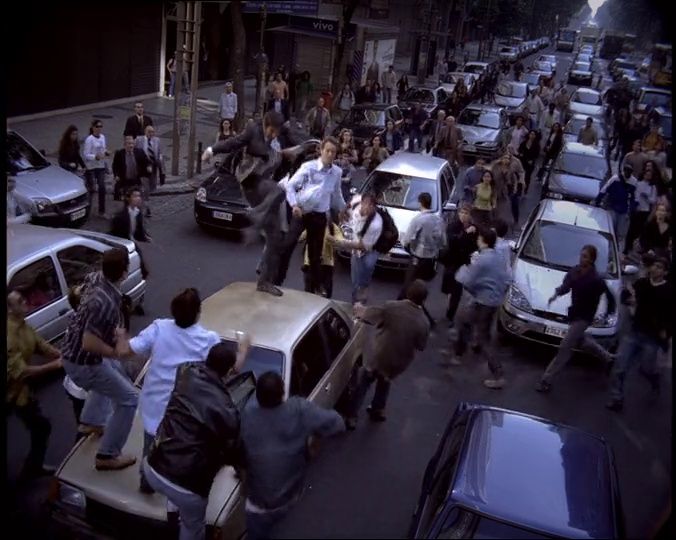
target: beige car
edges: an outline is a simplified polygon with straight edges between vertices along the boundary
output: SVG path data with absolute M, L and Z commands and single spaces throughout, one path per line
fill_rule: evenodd
M 344 392 L 362 350 L 365 332 L 363 325 L 353 325 L 351 308 L 349 304 L 286 288 L 283 296 L 278 298 L 256 291 L 254 283 L 233 283 L 205 300 L 202 306 L 201 325 L 219 333 L 223 340 L 236 346 L 236 331 L 243 331 L 251 336 L 252 348 L 243 370 L 251 370 L 256 376 L 271 369 L 279 372 L 284 376 L 286 395 L 301 395 L 327 409 L 336 406 Z M 137 456 L 138 464 L 121 471 L 96 471 L 94 466 L 99 440 L 91 436 L 77 444 L 62 463 L 54 477 L 50 498 L 52 515 L 56 522 L 72 531 L 106 537 L 149 538 L 151 533 L 166 534 L 166 498 L 160 494 L 146 495 L 139 492 L 139 469 L 142 452 L 143 430 L 141 418 L 137 413 L 131 433 L 123 452 Z M 211 490 L 205 521 L 213 538 L 239 538 L 245 531 L 243 486 L 232 467 L 224 467 L 217 475 Z M 140 388 L 148 364 L 135 382 Z M 244 394 L 247 388 L 237 388 L 234 393 Z

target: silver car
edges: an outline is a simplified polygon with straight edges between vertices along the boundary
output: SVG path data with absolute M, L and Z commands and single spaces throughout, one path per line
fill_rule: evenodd
M 549 62 L 552 68 L 552 72 L 556 72 L 557 66 L 557 59 L 555 55 L 543 54 L 538 57 L 537 61 L 540 62 Z
M 526 99 L 528 95 L 529 88 L 528 84 L 524 82 L 507 81 L 503 81 L 498 84 L 494 94 L 494 100 L 495 104 L 503 108 L 508 115 L 513 116 L 523 111 Z
M 578 114 L 597 119 L 602 119 L 604 116 L 602 94 L 595 90 L 587 88 L 578 88 L 571 96 L 568 106 L 568 115 Z
M 542 197 L 590 203 L 597 197 L 602 184 L 609 176 L 608 166 L 603 148 L 586 145 L 576 142 L 566 142 L 552 166 L 542 189 Z
M 564 142 L 577 142 L 580 129 L 585 127 L 588 116 L 584 114 L 574 114 L 566 124 L 564 128 Z M 609 138 L 605 127 L 605 123 L 598 118 L 594 118 L 593 125 L 597 132 L 598 136 L 598 146 L 607 149 L 609 145 Z
M 533 211 L 527 221 L 520 237 L 514 248 L 516 255 L 513 267 L 513 282 L 499 314 L 498 330 L 521 338 L 546 344 L 558 346 L 568 330 L 568 309 L 571 303 L 570 293 L 557 298 L 550 306 L 547 301 L 562 283 L 566 272 L 578 264 L 581 246 L 588 244 L 595 246 L 599 252 L 595 268 L 605 280 L 610 290 L 619 301 L 622 274 L 633 275 L 639 270 L 634 265 L 621 268 L 618 246 L 610 214 L 604 209 L 567 201 L 543 200 Z M 604 346 L 611 347 L 617 343 L 619 323 L 617 312 L 609 316 L 605 296 L 600 302 L 594 321 L 587 332 Z
M 571 67 L 568 76 L 568 83 L 579 85 L 584 84 L 590 86 L 592 85 L 593 76 L 591 64 L 587 62 L 575 62 Z
M 146 283 L 141 274 L 139 254 L 136 249 L 134 242 L 105 234 L 82 230 L 55 229 L 31 225 L 13 225 L 8 227 L 7 236 L 8 247 L 7 284 L 8 290 L 18 289 L 25 295 L 28 305 L 27 322 L 46 340 L 53 341 L 64 335 L 71 310 L 67 298 L 69 287 L 80 284 L 89 272 L 99 269 L 103 252 L 115 247 L 127 249 L 130 261 L 128 275 L 120 290 L 131 297 L 133 306 L 140 305 L 144 298 Z
M 63 226 L 82 224 L 88 217 L 90 205 L 88 192 L 81 178 L 47 161 L 44 156 L 19 134 L 14 131 L 7 130 L 7 172 L 16 178 L 16 192 L 33 201 L 33 211 L 32 222 L 36 224 Z
M 506 60 L 510 62 L 515 62 L 520 58 L 520 53 L 517 47 L 509 46 L 505 46 L 500 49 L 499 56 L 499 60 Z
M 509 121 L 507 113 L 504 108 L 493 105 L 485 105 L 474 103 L 466 107 L 458 117 L 457 124 L 463 134 L 463 141 L 462 152 L 465 157 L 476 158 L 480 157 L 489 160 L 493 160 L 503 153 L 506 146 L 507 130 L 509 126 Z

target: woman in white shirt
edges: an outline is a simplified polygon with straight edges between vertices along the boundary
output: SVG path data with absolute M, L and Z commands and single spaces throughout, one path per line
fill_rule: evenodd
M 90 205 L 92 205 L 94 191 L 98 189 L 98 212 L 100 217 L 106 217 L 105 212 L 105 199 L 106 191 L 105 186 L 106 164 L 105 158 L 111 155 L 106 146 L 106 139 L 102 132 L 103 128 L 102 120 L 94 119 L 91 124 L 90 130 L 90 134 L 85 140 L 84 149 L 85 167 L 86 165 L 85 180 L 90 198 Z

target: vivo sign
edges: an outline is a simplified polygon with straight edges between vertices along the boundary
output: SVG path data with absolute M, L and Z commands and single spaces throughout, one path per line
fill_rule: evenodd
M 289 16 L 288 26 L 295 29 L 308 31 L 316 34 L 318 33 L 333 38 L 337 37 L 338 33 L 338 22 L 326 19 L 302 17 L 298 16 Z M 354 34 L 354 25 L 348 25 L 348 36 Z

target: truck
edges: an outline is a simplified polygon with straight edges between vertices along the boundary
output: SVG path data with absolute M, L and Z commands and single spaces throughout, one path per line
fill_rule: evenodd
M 557 51 L 562 51 L 573 52 L 577 43 L 578 31 L 571 29 L 560 29 L 558 33 L 556 48 Z
M 626 33 L 613 31 L 606 31 L 603 36 L 599 53 L 600 58 L 605 59 L 614 59 L 622 53 Z
M 601 30 L 597 25 L 588 24 L 584 25 L 580 33 L 580 38 L 581 44 L 589 44 L 595 47 L 597 44 L 601 36 Z

